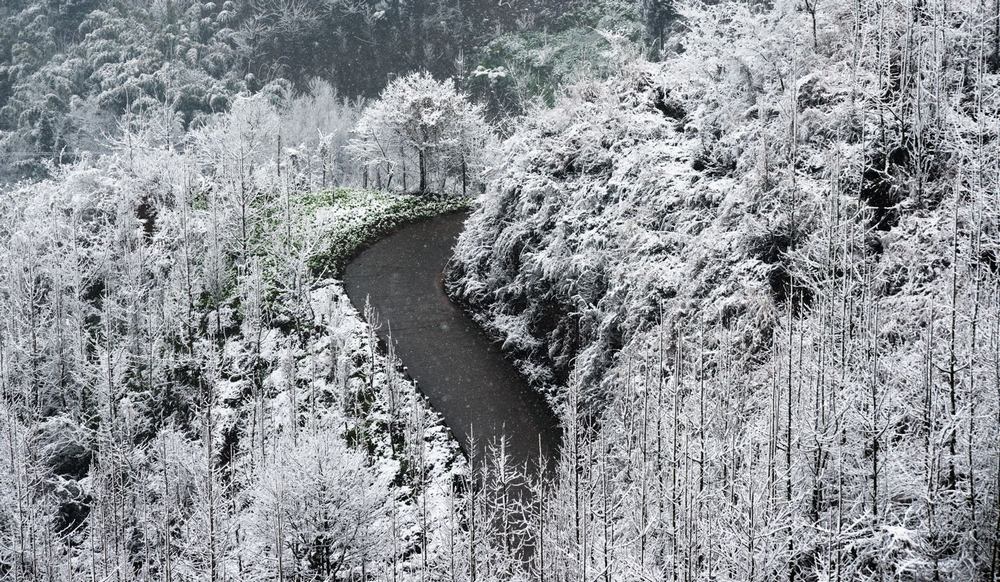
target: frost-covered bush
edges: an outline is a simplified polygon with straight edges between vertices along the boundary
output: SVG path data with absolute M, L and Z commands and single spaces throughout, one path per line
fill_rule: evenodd
M 306 204 L 315 208 L 316 226 L 322 233 L 320 250 L 310 259 L 310 266 L 318 273 L 337 274 L 355 254 L 366 246 L 405 224 L 445 213 L 469 209 L 469 199 L 450 197 L 433 197 L 414 195 L 403 195 L 380 191 L 367 191 L 347 189 L 321 192 L 307 197 Z

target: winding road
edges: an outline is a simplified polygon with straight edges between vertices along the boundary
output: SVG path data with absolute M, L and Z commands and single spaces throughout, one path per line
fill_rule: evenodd
M 379 334 L 387 341 L 390 330 L 397 354 L 434 408 L 443 415 L 445 421 L 468 455 L 471 434 L 475 436 L 475 454 L 481 459 L 488 443 L 506 434 L 508 453 L 513 460 L 527 464 L 530 472 L 537 470 L 540 451 L 550 468 L 555 460 L 560 438 L 559 423 L 542 396 L 529 387 L 496 345 L 462 309 L 448 298 L 443 287 L 443 271 L 467 215 L 463 213 L 452 213 L 405 226 L 366 249 L 347 265 L 344 275 L 345 289 L 353 304 L 362 311 L 367 297 L 382 323 Z

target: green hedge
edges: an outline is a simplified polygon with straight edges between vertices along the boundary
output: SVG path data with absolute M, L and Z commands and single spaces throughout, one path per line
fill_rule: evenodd
M 473 202 L 471 198 L 455 197 L 425 196 L 353 189 L 335 189 L 306 195 L 303 201 L 309 211 L 313 212 L 316 226 L 324 230 L 322 237 L 322 250 L 311 259 L 310 268 L 314 274 L 339 276 L 349 260 L 368 245 L 406 224 L 442 214 L 471 209 Z

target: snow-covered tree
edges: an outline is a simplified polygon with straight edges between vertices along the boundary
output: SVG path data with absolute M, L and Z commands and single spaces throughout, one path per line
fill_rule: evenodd
M 406 190 L 408 186 L 407 178 L 415 165 L 418 178 L 417 192 L 425 193 L 433 189 L 446 190 L 448 178 L 457 178 L 463 194 L 467 192 L 470 182 L 478 182 L 480 172 L 484 169 L 493 139 L 491 132 L 483 117 L 482 109 L 471 103 L 456 90 L 452 80 L 438 81 L 426 73 L 414 73 L 392 81 L 381 94 L 378 100 L 365 109 L 355 129 L 355 137 L 349 147 L 356 159 L 375 172 L 379 186 L 390 189 L 398 171 L 400 177 L 398 186 Z M 383 171 L 386 182 L 381 183 Z
M 261 579 L 274 579 L 273 573 L 293 579 L 306 578 L 335 579 L 354 570 L 386 561 L 391 550 L 389 535 L 389 507 L 390 493 L 387 476 L 367 465 L 363 455 L 348 449 L 342 440 L 315 431 L 310 433 L 285 434 L 276 441 L 276 453 L 269 458 L 253 488 L 248 492 L 250 505 L 246 517 L 248 540 L 245 557 L 260 568 Z

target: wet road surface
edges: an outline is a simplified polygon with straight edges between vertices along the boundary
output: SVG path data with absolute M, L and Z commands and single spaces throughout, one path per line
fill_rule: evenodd
M 507 453 L 518 463 L 529 462 L 529 468 L 538 467 L 539 451 L 552 463 L 558 449 L 560 434 L 556 418 L 541 395 L 531 389 L 493 342 L 483 332 L 444 292 L 442 274 L 466 217 L 465 213 L 453 213 L 408 225 L 372 245 L 347 265 L 344 275 L 345 289 L 353 304 L 362 312 L 367 296 L 382 323 L 379 333 L 385 341 L 390 330 L 397 354 L 436 410 L 442 414 L 447 424 L 468 454 L 470 434 L 475 436 L 475 452 L 480 460 L 488 443 L 504 435 L 508 437 Z

